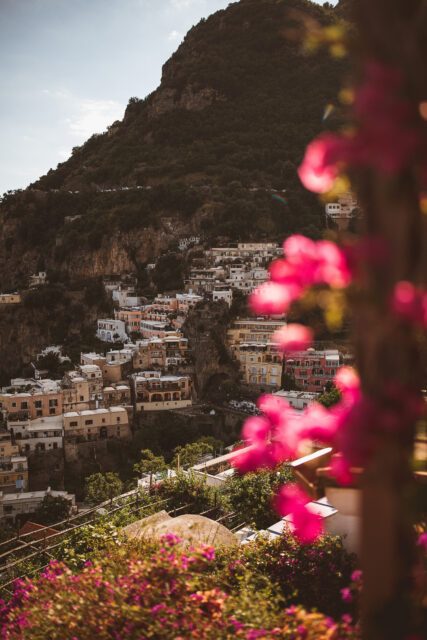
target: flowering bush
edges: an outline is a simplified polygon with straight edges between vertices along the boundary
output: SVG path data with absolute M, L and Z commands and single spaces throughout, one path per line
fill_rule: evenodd
M 218 552 L 218 563 L 222 568 L 221 584 L 233 589 L 237 588 L 243 575 L 257 590 L 267 581 L 273 587 L 276 597 L 286 606 L 299 604 L 308 610 L 314 608 L 321 612 L 335 617 L 345 614 L 354 613 L 354 601 L 350 606 L 342 600 L 342 589 L 351 588 L 352 576 L 356 569 L 356 557 L 345 550 L 342 540 L 335 536 L 322 536 L 310 544 L 303 544 L 288 531 L 276 540 L 260 537 L 251 544 L 242 546 L 239 552 L 225 550 Z
M 64 564 L 52 563 L 39 579 L 20 581 L 16 584 L 14 596 L 8 603 L 0 603 L 0 637 L 4 640 L 93 640 L 157 638 L 179 640 L 194 638 L 205 640 L 240 638 L 247 639 L 321 640 L 358 637 L 357 630 L 346 617 L 338 622 L 319 614 L 308 613 L 300 607 L 293 607 L 285 611 L 277 606 L 270 593 L 264 589 L 228 590 L 220 589 L 212 578 L 216 554 L 211 547 L 201 547 L 187 552 L 178 547 L 179 539 L 170 534 L 164 537 L 160 546 L 147 542 L 144 548 L 118 550 L 101 561 L 89 562 L 76 575 Z

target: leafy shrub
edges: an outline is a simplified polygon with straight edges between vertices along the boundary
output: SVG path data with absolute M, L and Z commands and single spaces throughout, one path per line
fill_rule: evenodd
M 293 640 L 325 640 L 333 638 L 357 638 L 357 631 L 345 622 L 337 624 L 321 615 L 308 613 L 298 606 L 284 612 L 275 606 L 271 591 L 267 589 L 255 590 L 249 586 L 237 592 L 227 592 L 218 588 L 212 578 L 216 552 L 210 547 L 203 547 L 187 552 L 176 546 L 180 540 L 170 534 L 164 536 L 160 545 L 148 544 L 131 549 L 120 549 L 96 563 L 87 562 L 81 571 L 75 574 L 63 564 L 52 563 L 39 579 L 18 581 L 13 598 L 6 604 L 0 605 L 0 635 L 8 640 L 60 640 L 77 637 L 81 640 L 124 638 L 131 640 L 145 638 L 214 640 L 240 638 L 251 640 L 255 638 Z
M 307 608 L 314 608 L 327 614 L 335 616 L 341 615 L 348 607 L 341 599 L 340 591 L 349 585 L 355 566 L 355 556 L 345 550 L 341 538 L 332 536 L 323 536 L 313 543 L 303 545 L 290 533 L 286 532 L 276 541 L 270 541 L 260 537 L 255 543 L 244 546 L 241 559 L 247 569 L 251 570 L 255 575 L 266 576 L 276 583 L 286 604 L 300 604 Z

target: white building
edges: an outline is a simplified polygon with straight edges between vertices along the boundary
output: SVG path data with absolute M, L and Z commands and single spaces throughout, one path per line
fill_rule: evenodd
M 70 502 L 70 508 L 75 505 L 75 496 L 64 491 L 54 491 L 49 488 L 44 491 L 25 492 L 4 494 L 0 491 L 0 521 L 6 522 L 13 525 L 17 516 L 33 513 L 36 511 L 46 496 L 59 497 L 64 498 Z
M 133 288 L 134 287 L 128 287 L 123 285 L 119 285 L 119 287 L 112 290 L 112 297 L 113 301 L 117 303 L 121 307 L 133 307 L 141 305 L 141 297 L 137 295 Z
M 212 294 L 212 298 L 213 302 L 224 301 L 230 306 L 232 305 L 233 297 L 233 291 L 231 288 L 218 286 L 213 290 Z
M 298 391 L 292 390 L 287 391 L 283 390 L 279 390 L 273 394 L 282 398 L 288 402 L 292 408 L 301 411 L 307 407 L 310 404 L 316 401 L 320 395 L 319 393 L 313 392 Z
M 45 284 L 47 284 L 47 273 L 44 271 L 42 271 L 37 273 L 30 276 L 29 281 L 29 287 L 31 288 L 41 286 Z
M 180 251 L 184 251 L 188 249 L 190 247 L 196 245 L 200 242 L 200 236 L 191 236 L 189 237 L 181 238 L 178 243 L 179 249 Z
M 16 444 L 18 445 L 21 453 L 39 452 L 59 449 L 63 447 L 63 416 L 59 415 L 18 422 L 8 422 L 8 429 L 14 436 Z
M 128 336 L 126 332 L 125 324 L 122 320 L 108 319 L 99 319 L 97 323 L 98 326 L 96 336 L 101 340 L 105 342 L 113 343 L 118 342 L 128 342 Z
M 356 198 L 353 193 L 348 192 L 340 195 L 337 202 L 331 203 L 327 203 L 325 208 L 326 218 L 333 221 L 338 224 L 343 228 L 347 227 L 351 219 L 357 218 L 358 212 L 358 203 Z

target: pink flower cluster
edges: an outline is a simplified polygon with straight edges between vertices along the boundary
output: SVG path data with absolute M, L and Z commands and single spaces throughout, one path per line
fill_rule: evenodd
M 321 135 L 308 146 L 302 163 L 299 168 L 299 176 L 303 184 L 308 190 L 318 193 L 325 193 L 331 189 L 342 167 L 353 166 L 362 166 L 371 167 L 382 173 L 391 175 L 399 171 L 409 163 L 418 159 L 426 142 L 417 108 L 403 97 L 403 79 L 399 71 L 376 62 L 366 64 L 364 81 L 356 92 L 354 106 L 354 115 L 358 125 L 356 131 L 343 135 L 328 133 Z
M 392 308 L 395 313 L 403 319 L 427 329 L 427 292 L 417 287 L 412 283 L 408 281 L 399 281 L 395 287 L 392 298 Z
M 413 423 L 425 410 L 423 399 L 409 390 L 390 384 L 381 403 L 363 394 L 361 390 L 359 377 L 352 367 L 342 367 L 336 375 L 335 383 L 341 394 L 341 400 L 329 410 L 319 403 L 312 403 L 299 415 L 286 401 L 277 396 L 263 395 L 258 402 L 258 407 L 263 415 L 247 419 L 243 429 L 243 437 L 247 446 L 235 459 L 234 463 L 238 470 L 243 473 L 261 468 L 273 468 L 295 457 L 301 441 L 307 439 L 331 446 L 340 453 L 332 458 L 331 472 L 342 485 L 350 484 L 353 479 L 352 468 L 364 465 L 375 450 L 379 435 L 395 433 Z M 291 515 L 296 534 L 302 542 L 312 541 L 320 532 L 321 526 L 318 518 L 307 510 L 306 504 L 310 500 L 301 490 L 284 486 L 274 501 L 281 515 Z
M 274 261 L 270 267 L 270 280 L 259 287 L 250 297 L 250 304 L 255 313 L 271 315 L 279 315 L 287 312 L 293 302 L 300 298 L 308 288 L 317 285 L 328 285 L 334 288 L 342 288 L 348 286 L 351 281 L 351 273 L 345 253 L 334 243 L 326 240 L 315 241 L 300 235 L 294 235 L 286 239 L 283 246 L 286 258 Z

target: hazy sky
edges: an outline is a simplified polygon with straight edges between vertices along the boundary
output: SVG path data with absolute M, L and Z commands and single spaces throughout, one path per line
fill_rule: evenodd
M 93 133 L 102 131 L 115 120 L 122 118 L 129 96 L 144 97 L 159 85 L 162 65 L 177 47 L 187 31 L 203 17 L 227 6 L 231 0 L 0 0 L 0 194 L 9 189 L 23 187 L 68 157 L 73 146 L 80 145 Z

